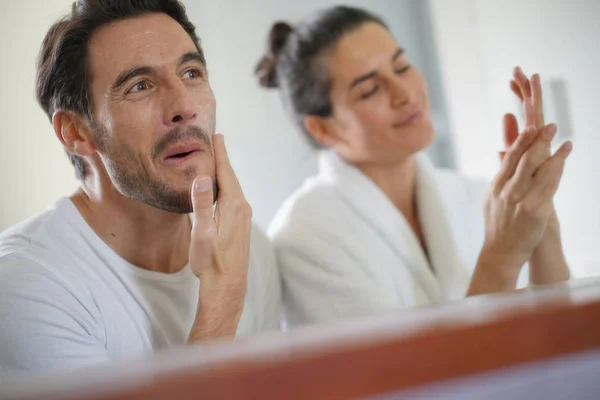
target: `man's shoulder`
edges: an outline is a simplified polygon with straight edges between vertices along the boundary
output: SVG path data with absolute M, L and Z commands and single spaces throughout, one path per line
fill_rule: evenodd
M 72 289 L 80 279 L 73 274 L 72 268 L 64 268 L 64 260 L 52 253 L 42 251 L 32 248 L 27 248 L 23 249 L 15 250 L 0 256 L 0 287 L 13 286 L 18 286 L 25 287 L 24 282 L 27 282 L 28 287 L 42 286 L 51 282 L 53 287 L 60 288 L 67 288 Z
M 69 229 L 73 229 L 71 223 L 73 210 L 73 206 L 68 199 L 61 199 L 46 210 L 29 218 L 0 233 L 0 286 L 17 292 L 43 290 L 66 290 L 78 292 L 74 287 L 81 287 L 82 278 L 67 246 L 64 236 Z M 18 289 L 15 285 L 21 285 L 23 290 Z
M 78 281 L 68 279 L 58 270 L 43 262 L 38 261 L 29 252 L 15 251 L 0 258 L 0 326 L 10 326 L 10 329 L 0 329 L 0 340 L 3 344 L 0 348 L 0 374 L 7 371 L 19 371 L 25 369 L 41 368 L 51 364 L 84 361 L 81 356 L 95 352 L 103 354 L 105 339 L 101 316 L 92 297 Z
M 17 250 L 7 254 L 0 256 L 0 287 L 6 288 L 7 286 L 16 287 L 23 284 L 24 281 L 33 282 L 38 281 L 53 280 L 58 276 L 38 260 L 30 255 L 27 251 Z
M 68 210 L 68 199 L 61 199 L 45 210 L 26 219 L 19 223 L 8 228 L 0 233 L 0 258 L 16 253 L 25 254 L 37 248 L 46 248 L 50 247 L 48 242 L 55 238 L 57 233 L 66 228 L 65 219 L 70 210 Z
M 88 292 L 80 285 L 78 280 L 72 278 L 54 265 L 38 258 L 30 252 L 24 251 L 15 251 L 0 257 L 0 292 L 3 299 L 0 303 L 3 310 L 7 306 L 6 301 L 14 306 L 27 304 L 29 308 L 36 304 L 52 304 L 56 303 L 67 304 L 73 304 L 82 300 L 82 294 Z

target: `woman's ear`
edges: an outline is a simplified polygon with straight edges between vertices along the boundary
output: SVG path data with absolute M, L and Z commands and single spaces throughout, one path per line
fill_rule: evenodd
M 304 128 L 318 143 L 324 147 L 329 148 L 333 147 L 337 141 L 332 128 L 331 121 L 329 118 L 312 115 L 304 117 Z
M 68 152 L 84 157 L 91 156 L 96 150 L 89 130 L 82 117 L 73 113 L 61 110 L 57 110 L 53 115 L 52 121 L 55 133 L 58 138 Z

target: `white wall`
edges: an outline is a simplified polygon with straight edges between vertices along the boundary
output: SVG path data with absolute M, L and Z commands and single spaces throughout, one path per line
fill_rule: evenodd
M 551 107 L 551 103 L 562 100 L 556 97 L 566 95 L 571 126 L 559 125 L 559 132 L 571 132 L 575 149 L 568 162 L 567 168 L 557 200 L 557 206 L 562 223 L 565 249 L 570 263 L 576 275 L 580 276 L 600 273 L 600 163 L 597 156 L 600 152 L 600 115 L 597 111 L 600 80 L 596 72 L 600 61 L 600 54 L 597 50 L 600 39 L 600 3 L 596 0 L 453 0 L 430 0 L 446 90 L 459 168 L 468 175 L 492 177 L 498 166 L 496 152 L 501 146 L 501 119 L 504 112 L 517 110 L 512 93 L 507 89 L 513 66 L 521 65 L 528 74 L 539 72 L 542 78 L 547 108 L 547 120 L 564 120 Z M 557 80 L 565 83 L 567 93 L 552 93 L 550 83 Z
M 0 231 L 36 212 L 44 209 L 59 196 L 69 195 L 76 187 L 77 183 L 70 163 L 64 154 L 47 118 L 35 101 L 34 89 L 35 65 L 37 54 L 46 31 L 57 18 L 68 11 L 72 0 L 22 0 L 3 2 L 0 14 L 0 53 L 2 57 L 0 63 L 0 119 L 2 123 L 0 131 Z

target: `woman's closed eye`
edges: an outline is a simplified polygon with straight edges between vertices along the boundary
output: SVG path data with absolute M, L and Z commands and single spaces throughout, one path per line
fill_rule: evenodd
M 376 93 L 379 89 L 379 84 L 375 84 L 370 90 L 363 92 L 360 96 L 361 99 L 366 99 L 370 97 Z M 409 64 L 396 69 L 394 71 L 396 74 L 400 75 L 408 71 L 412 66 Z
M 397 74 L 402 74 L 408 71 L 411 67 L 411 65 L 407 65 L 396 69 L 395 72 Z
M 379 85 L 375 85 L 369 90 L 361 94 L 361 99 L 366 99 L 370 97 L 375 94 L 378 90 L 379 89 Z

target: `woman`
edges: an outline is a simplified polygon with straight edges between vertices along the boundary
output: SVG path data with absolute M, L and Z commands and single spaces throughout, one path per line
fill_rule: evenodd
M 514 289 L 522 266 L 529 261 L 531 283 L 544 284 L 568 279 L 569 271 L 563 256 L 558 223 L 552 200 L 572 145 L 568 142 L 550 157 L 550 143 L 556 131 L 556 125 L 545 126 L 541 114 L 541 92 L 538 76 L 531 82 L 517 69 L 512 86 L 525 106 L 528 128 L 520 136 L 514 115 L 505 117 L 505 135 L 508 146 L 500 171 L 487 195 L 483 219 L 481 210 L 488 189 L 453 173 L 435 170 L 421 152 L 432 142 L 434 134 L 424 79 L 414 68 L 381 19 L 363 10 L 345 7 L 335 7 L 316 13 L 294 29 L 283 23 L 274 24 L 270 36 L 270 53 L 259 62 L 256 72 L 263 87 L 280 87 L 283 99 L 299 126 L 317 146 L 324 149 L 320 157 L 320 172 L 309 180 L 284 203 L 271 224 L 269 232 L 276 246 L 284 283 L 284 300 L 289 324 L 295 325 L 370 314 L 406 307 L 418 306 L 457 299 L 470 295 Z

